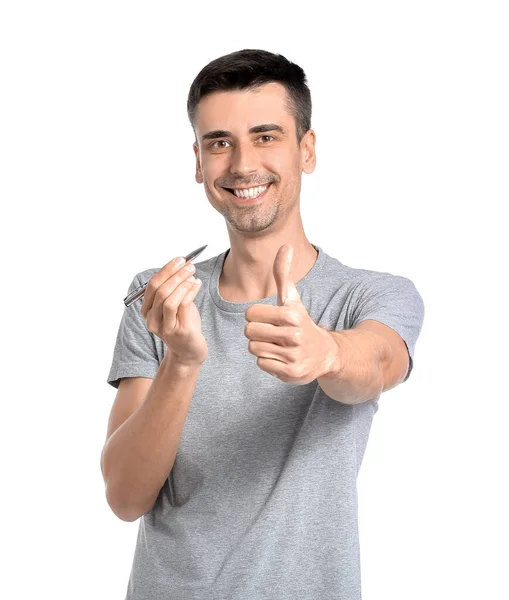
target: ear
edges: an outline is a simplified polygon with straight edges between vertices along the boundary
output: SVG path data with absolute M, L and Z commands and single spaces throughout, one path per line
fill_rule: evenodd
M 197 144 L 195 143 L 197 142 L 193 143 L 193 149 L 195 153 L 196 159 L 196 168 L 195 179 L 197 183 L 203 183 L 203 178 L 202 174 L 201 169 L 199 154 L 199 150 Z
M 304 172 L 308 174 L 312 173 L 315 169 L 316 165 L 316 155 L 315 150 L 316 136 L 315 132 L 310 128 L 304 135 L 300 145 L 301 149 L 301 167 Z

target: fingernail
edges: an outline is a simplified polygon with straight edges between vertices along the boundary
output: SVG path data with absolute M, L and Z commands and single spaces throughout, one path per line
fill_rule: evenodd
M 185 262 L 185 258 L 183 257 L 179 257 L 176 261 L 176 266 L 182 266 Z

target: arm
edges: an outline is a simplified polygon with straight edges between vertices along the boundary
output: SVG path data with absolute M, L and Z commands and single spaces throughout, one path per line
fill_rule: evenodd
M 114 513 L 124 521 L 133 521 L 150 510 L 154 504 L 159 492 L 170 472 L 174 463 L 188 411 L 196 385 L 200 367 L 184 367 L 171 360 L 171 356 L 167 353 L 160 366 L 144 401 L 107 440 L 101 456 L 101 463 L 106 489 L 107 500 Z
M 342 331 L 325 331 L 334 341 L 333 356 L 330 360 L 331 369 L 317 380 L 323 391 L 331 398 L 346 404 L 356 404 L 376 398 L 383 392 L 394 387 L 403 380 L 407 372 L 409 364 L 408 352 L 404 341 L 393 329 L 375 320 L 364 320 L 354 328 Z

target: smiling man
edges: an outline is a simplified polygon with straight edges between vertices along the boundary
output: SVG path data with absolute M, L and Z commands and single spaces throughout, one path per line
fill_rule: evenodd
M 286 243 L 293 247 L 292 275 L 297 282 L 310 271 L 317 258 L 317 251 L 306 238 L 300 213 L 301 172 L 311 173 L 315 166 L 315 134 L 309 127 L 311 105 L 309 93 L 302 93 L 295 103 L 300 105 L 292 109 L 292 101 L 283 83 L 270 81 L 247 89 L 210 92 L 190 109 L 197 140 L 194 146 L 197 164 L 196 180 L 204 185 L 205 192 L 212 206 L 225 217 L 231 245 L 222 270 L 219 285 L 221 297 L 234 302 L 247 302 L 273 296 L 276 292 L 276 285 L 273 275 L 273 262 L 280 246 Z M 294 113 L 299 109 L 305 115 L 303 124 L 297 123 Z
M 209 353 L 200 366 L 176 367 L 166 344 L 148 329 L 138 302 L 123 311 L 108 382 L 119 390 L 110 421 L 102 471 L 110 482 L 109 503 L 124 520 L 141 519 L 127 597 L 133 600 L 155 598 L 253 600 L 361 600 L 360 557 L 357 515 L 357 479 L 380 394 L 407 380 L 412 370 L 415 346 L 424 321 L 424 303 L 413 283 L 404 276 L 347 266 L 306 239 L 300 212 L 301 176 L 315 170 L 315 133 L 311 128 L 311 99 L 303 69 L 282 56 L 259 50 L 244 50 L 216 59 L 202 69 L 190 87 L 187 110 L 195 136 L 196 181 L 203 186 L 210 205 L 225 217 L 231 247 L 217 256 L 196 264 L 196 273 L 202 281 L 194 305 Z M 127 292 L 150 279 L 159 269 L 149 269 L 136 275 Z M 327 219 L 334 198 L 315 198 L 318 211 Z

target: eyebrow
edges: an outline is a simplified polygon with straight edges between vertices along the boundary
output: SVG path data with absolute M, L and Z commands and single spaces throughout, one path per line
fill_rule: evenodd
M 256 133 L 263 133 L 273 131 L 277 131 L 284 135 L 285 133 L 284 129 L 280 126 L 276 124 L 272 123 L 268 123 L 255 126 L 249 129 L 249 134 Z M 200 137 L 202 141 L 209 139 L 214 139 L 224 137 L 228 137 L 233 135 L 230 131 L 222 130 L 215 130 L 206 133 Z

